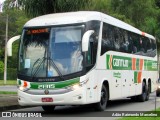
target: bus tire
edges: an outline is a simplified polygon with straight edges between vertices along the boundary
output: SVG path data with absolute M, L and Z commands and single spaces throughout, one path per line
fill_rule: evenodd
M 146 99 L 144 100 L 148 101 L 150 96 L 150 91 L 151 87 L 150 89 L 150 83 L 148 83 L 148 87 L 146 89 L 147 92 Z
M 137 96 L 132 96 L 131 99 L 131 101 L 136 102 L 137 100 Z
M 138 101 L 140 102 L 144 102 L 146 100 L 147 96 L 147 88 L 145 82 L 143 80 L 142 85 L 142 94 L 138 96 Z
M 42 109 L 46 112 L 53 112 L 55 108 L 55 106 L 51 105 L 53 106 L 42 106 Z
M 104 111 L 106 108 L 108 100 L 108 90 L 107 89 L 103 84 L 101 90 L 101 95 L 100 102 L 94 104 L 95 110 L 98 111 Z
M 156 96 L 159 97 L 160 95 L 160 94 L 156 92 Z

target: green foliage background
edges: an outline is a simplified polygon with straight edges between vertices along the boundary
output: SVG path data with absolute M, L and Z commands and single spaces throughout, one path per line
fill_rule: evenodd
M 79 11 L 79 10 L 83 11 L 87 10 L 98 11 L 105 13 L 109 15 L 117 18 L 123 21 L 132 25 L 137 28 L 150 34 L 151 34 L 157 38 L 158 43 L 158 47 L 159 49 L 160 41 L 160 0 L 18 0 L 18 3 L 16 3 L 12 0 L 6 0 L 3 6 L 3 13 L 0 13 L 0 67 L 0 79 L 3 79 L 3 72 L 4 50 L 5 30 L 6 20 L 6 16 L 8 13 L 9 17 L 9 38 L 10 38 L 21 33 L 23 26 L 27 20 L 37 16 L 52 13 L 62 12 L 75 11 Z M 18 42 L 15 42 L 13 48 L 13 56 L 8 58 L 8 76 L 7 74 L 8 79 L 16 79 L 17 58 L 18 46 Z

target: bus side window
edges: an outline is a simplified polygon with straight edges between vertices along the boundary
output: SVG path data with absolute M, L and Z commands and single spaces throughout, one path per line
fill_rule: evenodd
M 114 28 L 114 49 L 115 51 L 119 51 L 120 49 L 121 39 L 120 35 L 121 37 L 121 34 L 119 30 L 119 28 L 115 27 Z
M 139 50 L 144 53 L 145 51 L 144 47 L 145 43 L 145 40 L 144 42 L 143 38 L 140 37 L 139 40 Z
M 114 27 L 105 23 L 103 23 L 102 39 L 101 48 L 101 55 L 102 55 L 106 52 L 110 50 L 115 50 L 114 39 Z
M 152 40 L 152 49 L 155 50 L 156 48 L 156 41 L 154 40 Z
M 123 52 L 128 53 L 129 43 L 128 39 L 128 35 L 126 31 L 121 29 L 121 37 L 122 35 L 121 40 L 121 44 L 120 51 Z
M 133 34 L 132 38 L 133 44 L 133 48 L 132 53 L 137 53 L 138 51 L 138 36 L 135 34 Z
M 129 31 L 128 33 L 128 43 L 129 41 L 128 49 L 128 53 L 133 53 L 137 50 L 134 50 L 137 48 L 134 48 L 133 44 L 133 40 L 132 35 Z
M 147 39 L 147 52 L 152 50 L 152 43 L 151 39 Z
M 101 55 L 102 55 L 107 51 L 108 51 L 110 46 L 110 42 L 109 38 L 108 29 L 109 29 L 107 24 L 103 23 L 103 29 L 102 34 L 102 38 L 101 51 Z
M 146 55 L 146 56 L 153 57 L 155 57 L 156 53 L 156 41 L 152 40 L 153 39 L 145 38 L 147 39 L 146 42 L 147 40 L 146 45 L 146 52 L 147 50 Z

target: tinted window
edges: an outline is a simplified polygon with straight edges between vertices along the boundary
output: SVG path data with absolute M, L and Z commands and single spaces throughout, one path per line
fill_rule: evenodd
M 96 61 L 97 54 L 98 42 L 99 35 L 100 25 L 100 21 L 90 21 L 86 23 L 86 31 L 90 30 L 94 30 L 94 34 L 92 35 L 91 36 L 89 42 L 90 42 L 88 48 L 89 48 L 85 59 L 86 59 L 87 65 L 88 67 L 89 65 L 88 70 L 93 67 Z
M 117 27 L 104 23 L 103 22 L 102 38 L 101 51 L 101 55 L 108 51 L 115 51 L 127 53 L 131 53 L 133 54 L 146 56 L 153 57 L 156 55 L 156 41 L 146 37 L 133 33 Z

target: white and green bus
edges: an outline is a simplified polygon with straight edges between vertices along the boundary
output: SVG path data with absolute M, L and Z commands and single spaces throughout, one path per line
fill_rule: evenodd
M 74 12 L 62 13 L 45 15 L 29 20 L 24 26 L 20 41 L 18 69 L 18 100 L 20 105 L 25 106 L 33 105 L 40 106 L 46 111 L 54 110 L 55 107 L 61 105 L 77 105 L 92 104 L 94 108 L 101 111 L 105 110 L 108 100 L 127 98 L 135 99 L 142 102 L 147 101 L 150 93 L 156 90 L 156 82 L 158 78 L 157 56 L 156 41 L 154 37 L 135 28 L 123 22 L 108 15 L 98 12 L 81 11 L 79 12 Z M 8 41 L 8 53 L 11 54 L 11 45 L 14 40 Z

